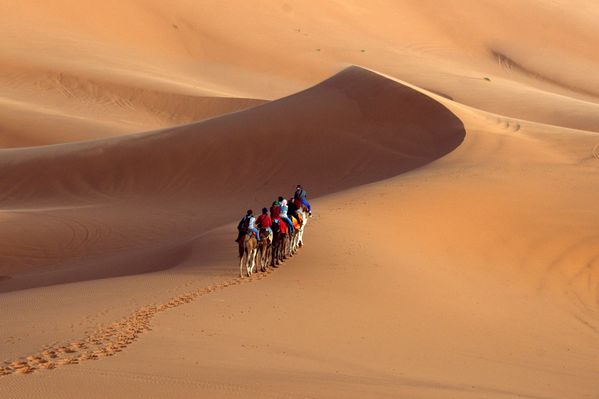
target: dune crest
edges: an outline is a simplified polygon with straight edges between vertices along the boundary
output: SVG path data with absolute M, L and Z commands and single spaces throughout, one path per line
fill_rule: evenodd
M 21 68 L 12 68 L 3 71 L 0 84 L 4 89 L 0 99 L 0 148 L 28 147 L 104 138 L 170 127 L 194 122 L 256 106 L 267 101 L 255 99 L 211 96 L 200 93 L 179 93 L 167 88 L 156 88 L 133 81 L 122 82 L 51 71 L 38 71 Z
M 8 189 L 0 194 L 3 216 L 13 221 L 0 227 L 1 246 L 14 249 L 2 251 L 0 274 L 14 276 L 0 285 L 2 290 L 44 284 L 132 273 L 175 266 L 184 245 L 193 237 L 239 216 L 239 199 L 248 198 L 247 207 L 260 203 L 267 205 L 277 193 L 287 192 L 299 180 L 309 188 L 312 196 L 319 196 L 394 176 L 428 163 L 448 153 L 461 143 L 465 134 L 462 122 L 439 102 L 413 89 L 360 67 L 350 67 L 318 85 L 289 97 L 219 118 L 161 131 L 103 140 L 4 151 L 0 164 L 5 173 Z M 159 225 L 172 214 L 160 209 L 163 203 L 177 204 L 177 212 L 189 212 L 193 215 L 175 226 L 150 231 L 142 240 L 138 232 L 143 225 Z M 76 245 L 66 245 L 79 230 L 96 235 L 92 240 L 76 238 Z M 33 250 L 46 253 L 46 258 L 35 257 Z M 101 216 L 108 205 L 112 216 Z M 60 260 L 49 265 L 48 259 Z M 48 224 L 38 225 L 45 218 Z
M 255 184 L 280 186 L 288 183 L 288 175 L 305 181 L 316 171 L 324 171 L 328 176 L 322 185 L 312 188 L 319 194 L 389 177 L 429 162 L 449 152 L 462 141 L 465 133 L 461 121 L 445 107 L 429 97 L 405 86 L 359 67 L 351 67 L 313 88 L 271 103 L 225 117 L 160 131 L 118 138 L 46 147 L 5 150 L 0 165 L 6 172 L 8 190 L 0 194 L 1 205 L 8 210 L 12 203 L 25 204 L 29 202 L 64 205 L 65 197 L 86 196 L 103 198 L 167 194 L 177 190 L 201 194 L 205 184 L 210 183 L 212 189 L 239 191 Z M 344 155 L 331 157 L 337 145 L 343 148 Z M 257 161 L 250 171 L 246 167 L 250 160 Z M 288 165 L 272 170 L 271 165 Z M 305 156 L 307 152 L 312 155 L 309 163 Z

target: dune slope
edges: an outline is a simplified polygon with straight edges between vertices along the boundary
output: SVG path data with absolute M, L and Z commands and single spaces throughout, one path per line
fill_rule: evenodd
M 113 332 L 104 330 L 102 359 L 85 362 L 85 349 L 61 356 L 80 362 L 50 372 L 39 370 L 21 379 L 11 375 L 0 381 L 0 389 L 15 397 L 27 397 L 43 390 L 51 397 L 72 396 L 84 389 L 92 397 L 128 397 L 143 392 L 145 396 L 183 398 L 198 394 L 218 398 L 243 397 L 313 397 L 390 398 L 406 396 L 424 398 L 592 398 L 597 389 L 597 278 L 597 188 L 596 159 L 591 155 L 597 138 L 586 132 L 553 130 L 549 127 L 515 120 L 499 124 L 495 117 L 455 104 L 446 105 L 463 119 L 468 134 L 462 144 L 446 156 L 424 167 L 382 181 L 345 190 L 314 200 L 316 212 L 306 229 L 306 247 L 276 272 L 257 276 L 249 285 L 231 277 L 235 252 L 229 237 L 235 225 L 227 224 L 195 239 L 190 256 L 176 268 L 155 273 L 40 288 L 3 294 L 2 304 L 21 311 L 22 324 L 33 323 L 35 308 L 65 307 L 63 324 L 71 320 L 81 323 L 81 313 L 108 327 L 113 321 L 126 320 Z M 10 344 L 11 360 L 37 353 L 27 351 L 33 342 L 47 343 L 50 336 L 61 345 L 83 342 L 90 337 L 84 328 L 40 334 L 40 324 L 32 324 L 28 346 L 18 342 Z M 173 306 L 150 318 L 151 331 L 142 331 L 119 353 L 111 344 L 139 324 L 120 317 L 164 305 Z M 203 275 L 209 267 L 221 282 L 206 281 Z M 73 311 L 67 304 L 75 298 L 85 310 Z M 71 292 L 76 286 L 85 288 L 86 298 Z M 132 298 L 105 296 L 123 290 Z M 575 209 L 568 207 L 573 191 L 578 201 Z M 556 192 L 547 181 L 564 189 Z M 19 294 L 30 291 L 27 301 Z
M 193 237 L 238 217 L 242 210 L 258 204 L 267 204 L 298 181 L 309 186 L 313 195 L 321 195 L 390 177 L 430 162 L 448 153 L 463 140 L 465 132 L 461 121 L 444 106 L 424 94 L 364 69 L 351 67 L 320 84 L 301 93 L 224 117 L 147 134 L 79 143 L 23 149 L 5 150 L 0 161 L 6 176 L 7 189 L 1 195 L 2 217 L 12 222 L 3 225 L 1 233 L 5 247 L 0 275 L 13 277 L 0 284 L 5 289 L 86 278 L 136 272 L 175 265 L 173 255 L 159 257 L 159 253 L 175 253 Z M 193 216 L 181 220 L 177 216 L 188 212 Z M 59 277 L 48 270 L 64 272 Z

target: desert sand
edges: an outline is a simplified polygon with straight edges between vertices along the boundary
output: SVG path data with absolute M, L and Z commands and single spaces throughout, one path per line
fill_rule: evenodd
M 0 396 L 8 398 L 191 398 L 596 398 L 599 391 L 599 172 L 599 5 L 590 0 L 500 1 L 496 0 L 276 2 L 272 1 L 55 1 L 0 3 L 0 263 Z M 305 186 L 314 208 L 300 251 L 279 268 L 240 279 L 234 226 L 248 207 L 258 211 L 280 195 L 290 195 L 298 182 Z

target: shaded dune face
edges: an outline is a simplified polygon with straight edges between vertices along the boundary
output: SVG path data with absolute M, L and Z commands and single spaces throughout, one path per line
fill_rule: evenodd
M 187 256 L 194 238 L 211 229 L 234 220 L 248 208 L 266 206 L 279 195 L 291 192 L 297 183 L 303 184 L 314 197 L 391 177 L 431 162 L 456 148 L 464 140 L 465 132 L 462 122 L 439 102 L 417 91 L 374 73 L 357 67 L 350 67 L 320 84 L 298 94 L 244 111 L 198 123 L 157 132 L 95 141 L 25 149 L 5 150 L 0 162 L 4 178 L 1 205 L 6 223 L 0 224 L 0 274 L 14 277 L 0 283 L 0 291 L 155 270 L 175 266 Z
M 307 91 L 277 101 L 224 117 L 157 132 L 120 138 L 31 149 L 21 149 L 4 152 L 0 164 L 4 172 L 6 190 L 1 193 L 1 204 L 4 209 L 28 203 L 62 205 L 66 202 L 101 198 L 170 195 L 181 192 L 203 196 L 209 184 L 211 193 L 216 195 L 254 190 L 256 186 L 287 188 L 301 181 L 316 194 L 320 195 L 393 176 L 432 161 L 446 154 L 459 145 L 466 134 L 462 122 L 441 104 L 423 94 L 372 72 L 356 67 L 351 67 Z

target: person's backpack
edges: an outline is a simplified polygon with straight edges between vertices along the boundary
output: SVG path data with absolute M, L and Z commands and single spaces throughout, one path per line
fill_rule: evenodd
M 248 216 L 244 216 L 239 223 L 237 228 L 238 228 L 239 231 L 243 233 L 247 232 L 247 231 L 249 227 L 249 218 Z
M 249 226 L 251 217 L 250 216 L 246 216 L 244 219 L 242 227 L 243 231 L 246 232 L 249 230 Z

